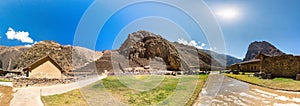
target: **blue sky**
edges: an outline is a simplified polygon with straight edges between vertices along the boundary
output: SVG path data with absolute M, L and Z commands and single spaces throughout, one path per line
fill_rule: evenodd
M 286 53 L 296 54 L 300 54 L 300 49 L 296 47 L 300 44 L 300 26 L 299 22 L 300 16 L 300 11 L 299 0 L 204 0 L 205 2 L 215 15 L 218 22 L 223 33 L 226 46 L 226 53 L 236 57 L 243 58 L 250 43 L 254 41 L 268 41 Z M 72 45 L 77 26 L 88 7 L 92 4 L 93 0 L 64 0 L 60 1 L 50 0 L 2 0 L 0 3 L 0 45 L 10 46 L 25 45 L 30 45 L 37 41 L 48 40 L 53 40 L 64 45 Z M 210 49 L 208 42 L 205 36 L 200 30 L 196 28 L 193 22 L 185 15 L 178 10 L 171 7 L 152 4 L 142 4 L 129 6 L 114 14 L 107 22 L 103 28 L 99 33 L 99 38 L 97 39 L 96 50 L 116 49 L 127 36 L 128 33 L 139 30 L 145 29 L 155 33 L 160 34 L 164 37 L 172 41 L 176 41 L 180 38 L 185 40 L 192 45 L 191 40 L 193 40 L 204 49 Z M 217 14 L 227 9 L 233 9 L 236 13 L 234 17 L 227 19 Z M 112 5 L 107 5 L 98 10 L 99 15 L 107 11 Z M 84 37 L 89 38 L 88 34 Z M 9 27 L 11 29 L 8 34 Z M 197 10 L 192 11 L 197 13 Z

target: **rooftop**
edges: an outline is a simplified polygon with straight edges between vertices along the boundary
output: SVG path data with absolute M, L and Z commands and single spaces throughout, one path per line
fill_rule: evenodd
M 251 59 L 253 60 L 245 61 L 238 64 L 244 64 L 256 62 L 260 62 L 260 59 Z

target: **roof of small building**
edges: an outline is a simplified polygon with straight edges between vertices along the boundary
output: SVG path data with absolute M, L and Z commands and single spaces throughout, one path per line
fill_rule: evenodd
M 249 63 L 260 62 L 260 59 L 253 59 L 251 60 L 242 62 L 239 64 L 245 64 Z
M 49 60 L 52 64 L 56 66 L 59 70 L 64 71 L 62 67 L 52 58 L 48 55 L 34 62 L 25 68 L 24 69 L 24 70 L 33 69 L 39 66 Z
M 260 57 L 258 56 L 271 57 L 274 55 L 271 55 L 263 53 L 259 53 L 259 54 L 255 56 L 255 59 L 259 59 Z

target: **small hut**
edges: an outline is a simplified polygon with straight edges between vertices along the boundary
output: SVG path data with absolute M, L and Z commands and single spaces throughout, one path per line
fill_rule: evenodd
M 26 73 L 26 75 L 27 77 L 32 78 L 40 78 L 57 79 L 61 79 L 63 76 L 63 68 L 49 56 L 46 56 L 42 58 L 33 63 L 27 67 L 22 70 Z

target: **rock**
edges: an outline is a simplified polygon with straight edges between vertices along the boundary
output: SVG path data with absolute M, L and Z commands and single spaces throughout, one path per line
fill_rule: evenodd
M 161 57 L 167 65 L 167 69 L 177 71 L 182 70 L 181 64 L 181 60 L 178 52 L 173 44 L 160 36 L 146 31 L 139 31 L 129 35 L 128 38 L 123 45 L 119 48 L 120 53 L 124 55 L 125 57 L 128 56 L 129 60 L 134 61 L 141 64 L 149 65 L 149 61 L 147 61 L 147 60 L 152 59 L 156 57 Z M 137 62 L 140 60 L 144 60 L 146 61 L 141 62 Z
M 286 54 L 284 53 L 271 44 L 265 41 L 260 42 L 256 41 L 252 43 L 251 43 L 248 48 L 248 50 L 245 57 L 243 61 L 247 61 L 252 59 L 260 53 L 261 53 L 272 56 L 278 56 Z
M 194 47 L 179 44 L 175 42 L 175 43 L 170 42 L 159 35 L 154 34 L 150 32 L 145 31 L 141 31 L 135 32 L 131 34 L 129 34 L 128 38 L 122 45 L 118 51 L 123 55 L 129 59 L 135 61 L 148 59 L 148 60 L 152 59 L 156 57 L 159 57 L 163 59 L 166 65 L 168 70 L 180 71 L 181 70 L 190 70 L 191 67 L 196 67 L 196 69 L 207 70 L 211 70 L 211 66 L 221 67 L 220 63 L 213 58 L 208 54 Z M 147 64 L 147 61 L 142 62 Z

